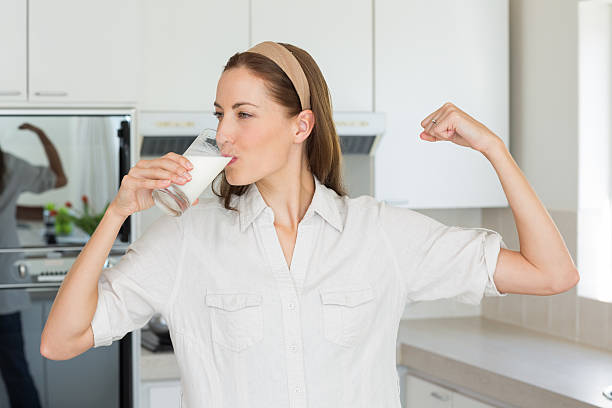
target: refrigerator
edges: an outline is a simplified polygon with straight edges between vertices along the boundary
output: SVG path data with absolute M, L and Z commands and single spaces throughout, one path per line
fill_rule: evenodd
M 122 178 L 134 164 L 136 154 L 134 141 L 136 114 L 135 109 L 25 108 L 21 109 L 0 109 L 0 260 L 0 407 L 21 406 L 55 408 L 85 407 L 92 408 L 132 407 L 137 405 L 139 342 L 132 333 L 108 347 L 93 348 L 69 361 L 51 361 L 39 354 L 41 333 L 58 289 L 67 273 L 93 232 L 106 206 L 116 195 Z M 122 256 L 133 239 L 134 224 L 131 216 L 122 226 L 105 265 L 109 268 Z

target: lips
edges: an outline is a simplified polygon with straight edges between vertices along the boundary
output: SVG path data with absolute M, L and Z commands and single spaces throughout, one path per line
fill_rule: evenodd
M 223 157 L 230 157 L 232 158 L 228 164 L 226 165 L 229 165 L 233 163 L 237 160 L 237 157 L 227 154 L 222 154 Z

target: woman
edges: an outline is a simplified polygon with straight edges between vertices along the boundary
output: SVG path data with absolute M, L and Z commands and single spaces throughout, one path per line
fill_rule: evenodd
M 162 217 L 135 242 L 116 266 L 102 273 L 102 266 L 121 225 L 128 215 L 152 207 L 151 189 L 188 182 L 191 165 L 185 158 L 172 152 L 159 159 L 139 162 L 124 178 L 117 196 L 61 286 L 43 333 L 41 352 L 52 359 L 69 359 L 92 347 L 107 345 L 144 324 L 156 312 L 167 319 L 182 379 L 182 400 L 185 407 L 399 407 L 399 389 L 395 365 L 397 329 L 407 302 L 453 297 L 464 302 L 479 303 L 483 295 L 514 293 L 551 294 L 566 290 L 577 283 L 577 272 L 560 234 L 497 135 L 449 103 L 423 120 L 423 140 L 447 140 L 482 151 L 495 166 L 514 212 L 521 240 L 522 253 L 503 249 L 500 234 L 483 228 L 448 227 L 413 210 L 388 206 L 369 197 L 348 199 L 341 184 L 341 156 L 327 85 L 315 62 L 305 51 L 291 45 L 266 42 L 230 57 L 218 83 L 214 114 L 219 118 L 217 140 L 223 154 L 234 157 L 221 175 L 218 199 L 207 199 L 178 218 Z
M 0 149 L 0 226 L 0 248 L 20 248 L 17 226 L 17 219 L 42 219 L 42 207 L 24 207 L 16 205 L 20 194 L 25 192 L 40 193 L 65 186 L 67 182 L 60 158 L 55 147 L 43 130 L 29 123 L 24 123 L 19 126 L 19 130 L 30 130 L 39 136 L 50 166 L 36 166 L 21 158 Z M 25 355 L 22 329 L 21 312 L 31 306 L 29 294 L 23 289 L 0 290 L 0 371 L 12 407 L 41 407 L 38 393 L 31 375 Z M 0 254 L 0 271 L 3 275 L 2 283 L 21 283 L 13 274 L 15 262 L 24 257 L 22 253 L 15 253 L 9 254 Z

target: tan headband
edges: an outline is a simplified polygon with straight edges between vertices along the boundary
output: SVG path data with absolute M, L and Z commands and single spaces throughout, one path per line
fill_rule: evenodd
M 256 53 L 264 56 L 270 59 L 274 62 L 282 69 L 292 82 L 298 94 L 301 104 L 302 110 L 310 109 L 310 94 L 308 82 L 304 72 L 296 57 L 284 46 L 272 41 L 265 41 L 254 46 L 246 51 Z

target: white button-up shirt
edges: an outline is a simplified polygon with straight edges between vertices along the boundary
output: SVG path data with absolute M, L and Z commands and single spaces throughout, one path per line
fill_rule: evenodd
M 103 272 L 98 288 L 99 298 L 92 325 L 96 347 L 110 344 L 130 331 L 145 325 L 154 313 L 161 313 L 167 322 L 181 376 L 183 408 L 213 407 L 312 408 L 400 407 L 399 385 L 396 367 L 396 344 L 399 322 L 407 303 L 448 297 L 477 305 L 484 295 L 502 295 L 494 286 L 493 277 L 500 246 L 506 247 L 498 233 L 489 229 L 448 226 L 413 210 L 391 206 L 367 196 L 356 198 L 341 197 L 315 179 L 315 194 L 299 226 L 291 266 L 287 265 L 274 226 L 274 215 L 254 183 L 244 195 L 231 198 L 238 211 L 226 210 L 217 198 L 205 199 L 180 217 L 162 216 L 135 242 L 117 264 Z

